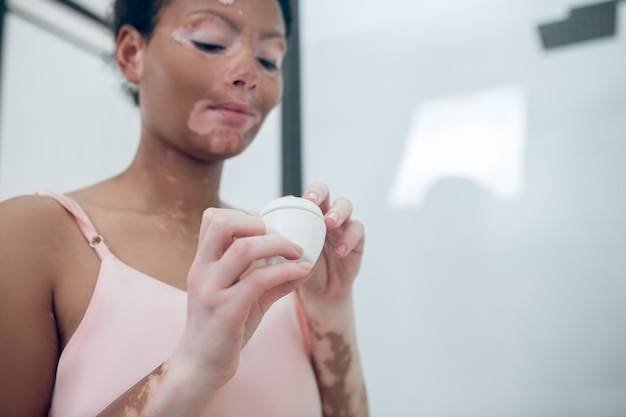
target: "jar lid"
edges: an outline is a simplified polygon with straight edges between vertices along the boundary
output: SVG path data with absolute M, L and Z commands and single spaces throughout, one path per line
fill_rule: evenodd
M 286 196 L 270 201 L 260 213 L 261 218 L 271 212 L 281 209 L 298 209 L 305 210 L 314 214 L 323 219 L 323 214 L 320 208 L 314 203 L 306 199 L 293 196 Z

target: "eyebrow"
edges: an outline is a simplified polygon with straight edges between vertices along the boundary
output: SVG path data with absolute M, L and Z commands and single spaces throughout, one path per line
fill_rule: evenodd
M 199 14 L 208 14 L 216 17 L 224 22 L 230 28 L 235 31 L 240 31 L 240 26 L 228 16 L 224 14 L 214 10 L 210 9 L 201 9 L 189 13 L 188 16 L 191 16 Z M 271 39 L 275 38 L 286 39 L 285 35 L 281 33 L 276 31 L 277 32 L 269 32 L 262 35 L 261 38 L 262 40 Z

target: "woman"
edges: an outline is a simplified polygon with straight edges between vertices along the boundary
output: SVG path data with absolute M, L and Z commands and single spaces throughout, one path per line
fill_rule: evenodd
M 330 200 L 328 189 L 322 184 L 311 185 L 303 195 L 321 207 L 329 231 L 322 255 L 315 266 L 300 263 L 264 264 L 262 260 L 278 255 L 293 260 L 300 258 L 301 249 L 282 237 L 267 234 L 259 217 L 224 207 L 218 196 L 223 161 L 242 152 L 249 145 L 268 113 L 278 104 L 282 91 L 281 63 L 287 48 L 288 3 L 275 0 L 117 0 L 114 9 L 117 65 L 128 82 L 135 87 L 142 121 L 141 138 L 136 157 L 126 171 L 111 179 L 64 196 L 45 191 L 36 196 L 18 197 L 0 204 L 0 386 L 0 415 L 5 416 L 274 416 L 367 416 L 367 402 L 356 342 L 351 289 L 360 264 L 364 242 L 363 225 L 351 219 L 351 203 L 345 199 Z

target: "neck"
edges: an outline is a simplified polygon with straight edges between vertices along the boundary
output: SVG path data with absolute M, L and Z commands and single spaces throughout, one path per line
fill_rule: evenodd
M 147 212 L 157 212 L 177 210 L 194 211 L 201 212 L 209 207 L 217 207 L 221 205 L 219 198 L 219 190 L 223 161 L 207 162 L 193 159 L 183 153 L 156 140 L 141 140 L 135 158 L 127 170 L 116 179 L 120 184 L 124 184 L 136 194 L 132 197 L 138 204 L 137 209 Z

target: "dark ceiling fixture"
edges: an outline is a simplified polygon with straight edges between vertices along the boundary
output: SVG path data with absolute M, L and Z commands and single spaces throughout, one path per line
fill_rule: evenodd
M 568 17 L 564 20 L 542 24 L 538 27 L 544 49 L 548 50 L 587 41 L 604 38 L 612 37 L 616 34 L 617 6 L 618 0 L 613 0 L 581 7 L 573 8 Z

